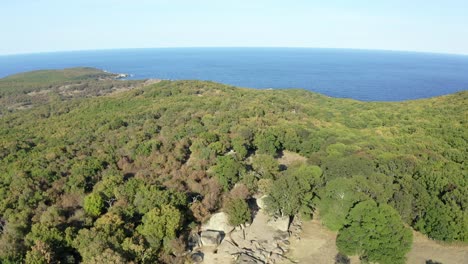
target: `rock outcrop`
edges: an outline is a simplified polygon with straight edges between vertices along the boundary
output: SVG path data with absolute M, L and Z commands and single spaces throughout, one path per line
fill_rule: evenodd
M 278 230 L 284 232 L 288 232 L 290 220 L 289 216 L 284 216 L 286 217 L 275 217 L 268 220 L 267 225 L 271 227 L 276 230 Z
M 221 232 L 217 231 L 202 231 L 200 236 L 202 245 L 205 246 L 217 246 L 221 243 L 223 236 L 223 235 Z
M 264 195 L 256 199 L 256 203 L 259 209 L 265 209 L 266 207 L 265 199 L 269 196 L 266 195 Z
M 230 259 L 237 263 L 266 264 L 287 263 L 288 259 L 285 255 L 289 249 L 290 228 L 296 231 L 300 230 L 300 224 L 297 220 L 291 223 L 289 217 L 273 218 L 267 214 L 264 208 L 264 204 L 261 200 L 265 199 L 265 195 L 257 200 L 258 207 L 260 208 L 254 215 L 252 223 L 242 228 L 234 228 L 228 225 L 227 216 L 223 213 L 215 214 L 209 222 L 202 227 L 201 240 L 203 245 L 202 250 L 206 253 L 204 263 L 216 263 L 216 260 L 223 259 Z M 224 234 L 224 238 L 220 237 L 215 234 Z M 216 245 L 215 249 L 212 247 Z M 212 255 L 214 251 L 216 254 Z
M 206 224 L 202 225 L 201 230 L 204 231 L 211 230 L 223 232 L 225 235 L 235 229 L 232 225 L 229 224 L 229 223 L 227 214 L 223 212 L 218 212 L 220 213 L 213 214 L 209 220 Z

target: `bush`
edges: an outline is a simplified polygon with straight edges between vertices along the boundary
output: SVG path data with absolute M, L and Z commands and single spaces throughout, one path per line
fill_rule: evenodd
M 93 217 L 95 217 L 99 216 L 102 212 L 104 208 L 104 202 L 102 198 L 99 194 L 93 193 L 85 197 L 83 206 L 86 213 Z
M 231 225 L 236 226 L 243 224 L 250 221 L 251 219 L 251 212 L 247 203 L 245 200 L 238 198 L 233 198 L 226 202 L 225 208 L 225 212 L 226 212 L 228 216 L 229 222 Z

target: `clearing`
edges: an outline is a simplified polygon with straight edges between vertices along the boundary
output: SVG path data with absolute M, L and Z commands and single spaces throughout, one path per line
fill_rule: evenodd
M 302 227 L 303 231 L 300 239 L 291 238 L 291 250 L 288 255 L 291 259 L 301 263 L 331 264 L 335 264 L 335 258 L 338 253 L 335 243 L 337 233 L 329 230 L 321 224 L 320 219 L 316 218 L 311 221 L 303 222 Z M 468 264 L 468 245 L 451 245 L 441 244 L 430 239 L 418 232 L 413 232 L 414 237 L 412 249 L 407 256 L 407 263 L 414 264 L 425 264 L 430 260 L 436 263 L 451 264 Z M 354 256 L 350 258 L 350 264 L 356 264 L 360 263 L 358 257 Z

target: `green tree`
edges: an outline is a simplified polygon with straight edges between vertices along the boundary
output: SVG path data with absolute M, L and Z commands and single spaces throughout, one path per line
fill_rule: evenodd
M 253 157 L 252 162 L 252 166 L 255 171 L 262 177 L 260 178 L 269 179 L 274 179 L 277 173 L 278 175 L 279 171 L 279 165 L 278 163 L 272 156 L 264 154 L 258 154 Z
M 151 246 L 156 249 L 160 248 L 164 240 L 167 241 L 175 238 L 177 232 L 180 228 L 182 223 L 182 215 L 179 210 L 172 206 L 165 205 L 160 208 L 155 208 L 151 210 L 143 216 L 142 223 L 141 225 L 137 227 L 137 231 L 142 234 Z
M 232 155 L 226 156 L 219 156 L 216 161 L 216 164 L 213 169 L 214 174 L 218 177 L 219 181 L 226 191 L 232 188 L 232 186 L 240 180 L 240 174 L 244 172 L 245 170 L 244 166 Z
M 245 223 L 250 221 L 251 219 L 251 213 L 249 207 L 247 203 L 244 199 L 234 198 L 232 199 L 231 199 L 226 203 L 225 210 L 228 216 L 229 223 L 233 226 L 238 226 Z
M 314 209 L 317 192 L 316 188 L 321 182 L 322 171 L 319 167 L 303 164 L 292 166 L 285 171 L 283 175 L 278 178 L 272 185 L 270 189 L 266 200 L 267 208 L 271 213 L 283 216 L 292 216 L 299 214 L 304 218 L 309 218 L 312 214 Z
M 113 250 L 108 248 L 103 251 L 100 255 L 96 256 L 89 260 L 83 263 L 88 264 L 122 264 L 129 263 L 129 261 L 125 259 L 122 255 L 117 252 Z
M 232 145 L 233 150 L 236 152 L 236 156 L 241 159 L 244 159 L 247 155 L 248 154 L 247 143 L 245 140 L 240 137 L 235 137 L 237 138 L 233 138 L 231 143 Z
M 257 149 L 258 153 L 263 154 L 268 154 L 274 156 L 276 156 L 277 152 L 280 148 L 280 143 L 276 135 L 271 131 L 264 131 L 259 133 L 255 134 L 254 141 L 254 145 Z
M 41 241 L 36 241 L 36 243 L 26 255 L 25 262 L 27 264 L 47 264 L 52 263 L 53 259 L 53 252 L 49 245 Z
M 321 192 L 321 198 L 319 204 L 320 214 L 322 222 L 325 226 L 332 230 L 338 230 L 342 228 L 346 222 L 346 218 L 350 210 L 357 202 L 369 199 L 368 196 L 358 191 L 356 187 L 358 187 L 352 179 L 346 178 L 338 178 L 328 182 Z
M 105 206 L 103 198 L 98 194 L 96 193 L 92 193 L 85 197 L 83 206 L 86 213 L 88 213 L 90 216 L 95 217 L 99 216 L 102 212 Z
M 160 186 L 154 185 L 141 185 L 137 191 L 134 197 L 134 201 L 133 203 L 139 213 L 144 214 L 151 210 L 151 209 L 155 207 L 159 207 L 165 205 L 170 205 L 176 207 L 185 207 L 187 198 L 185 194 L 172 189 L 166 190 Z
M 384 264 L 405 263 L 405 255 L 409 252 L 412 242 L 412 231 L 404 226 L 399 215 L 393 208 L 386 204 L 378 205 L 372 200 L 367 200 L 356 205 L 349 213 L 345 227 L 339 231 L 336 242 L 339 251 L 347 255 L 359 255 L 362 260 Z
M 84 262 L 88 262 L 102 255 L 105 250 L 109 248 L 121 250 L 121 245 L 126 237 L 123 220 L 118 215 L 111 213 L 106 213 L 96 220 L 93 227 L 90 229 L 82 228 L 72 242 L 73 247 L 79 252 Z
M 440 240 L 449 241 L 460 240 L 465 242 L 468 238 L 468 216 L 455 206 L 450 204 L 445 204 L 436 198 L 433 198 L 427 205 L 426 211 L 415 225 L 415 228 L 420 231 L 427 234 L 432 238 Z

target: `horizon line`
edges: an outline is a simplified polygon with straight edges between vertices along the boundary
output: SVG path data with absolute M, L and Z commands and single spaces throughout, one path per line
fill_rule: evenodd
M 325 47 L 296 46 L 179 46 L 177 47 L 154 47 L 132 48 L 109 48 L 87 49 L 74 49 L 66 50 L 48 51 L 28 52 L 12 53 L 0 54 L 0 57 L 31 55 L 51 54 L 58 53 L 90 52 L 108 51 L 129 50 L 141 50 L 164 49 L 317 49 L 340 50 L 370 51 L 395 52 L 419 53 L 428 54 L 450 55 L 461 56 L 468 56 L 468 53 L 454 53 L 450 52 L 430 51 L 402 50 L 404 49 L 389 49 L 359 48 Z

